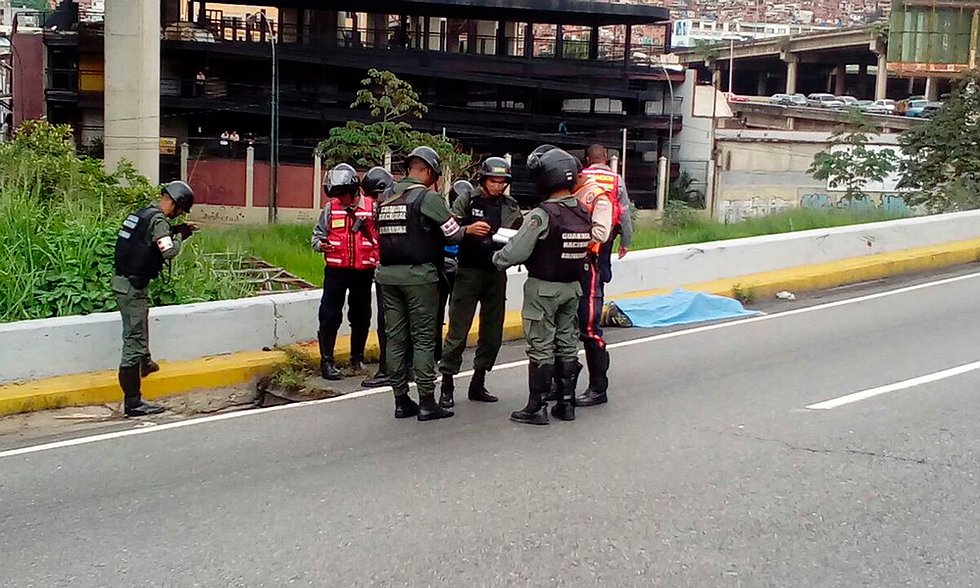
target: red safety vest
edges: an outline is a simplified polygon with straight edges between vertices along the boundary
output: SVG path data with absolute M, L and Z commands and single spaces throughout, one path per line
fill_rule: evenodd
M 621 225 L 622 209 L 619 199 L 619 194 L 621 182 L 621 177 L 607 166 L 599 164 L 596 164 L 583 169 L 582 174 L 591 178 L 603 189 L 609 200 L 612 206 L 613 212 L 613 230 Z
M 327 267 L 364 270 L 377 268 L 379 255 L 377 234 L 374 219 L 374 199 L 363 197 L 351 214 L 333 198 L 328 199 L 325 209 L 328 224 L 326 239 L 331 249 L 323 254 Z M 360 226 L 356 233 L 353 229 L 359 221 Z

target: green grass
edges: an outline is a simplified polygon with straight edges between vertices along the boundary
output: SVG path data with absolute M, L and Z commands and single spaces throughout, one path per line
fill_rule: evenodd
M 633 249 L 638 250 L 774 234 L 813 229 L 826 228 L 902 218 L 896 215 L 888 215 L 875 210 L 858 212 L 841 210 L 831 211 L 808 209 L 795 209 L 784 212 L 727 225 L 697 217 L 688 211 L 682 211 L 668 216 L 663 226 L 638 228 L 634 232 Z
M 310 246 L 312 225 L 302 224 L 281 224 L 272 226 L 250 226 L 246 225 L 217 227 L 206 227 L 195 236 L 202 250 L 212 252 L 233 252 L 248 256 L 258 257 L 273 265 L 284 268 L 291 273 L 317 286 L 322 285 L 324 263 L 322 255 L 313 251 Z

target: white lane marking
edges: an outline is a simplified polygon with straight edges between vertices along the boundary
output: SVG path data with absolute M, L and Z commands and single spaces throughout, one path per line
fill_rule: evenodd
M 857 402 L 880 395 L 898 391 L 946 379 L 980 369 L 980 361 L 967 364 L 933 373 L 886 385 L 861 391 L 813 404 L 805 408 L 813 410 L 829 410 L 852 403 Z
M 0 458 L 22 455 L 114 439 L 220 421 L 254 416 L 273 412 L 355 399 L 392 391 L 391 386 L 357 391 L 339 397 L 236 412 L 119 431 L 19 448 L 0 452 Z M 979 272 L 872 294 L 773 314 L 758 316 L 640 338 L 608 345 L 609 349 L 621 348 L 754 323 L 854 304 L 980 277 Z M 522 360 L 494 366 L 494 370 L 499 371 L 526 366 L 528 361 Z M 472 376 L 473 370 L 459 373 L 458 377 Z

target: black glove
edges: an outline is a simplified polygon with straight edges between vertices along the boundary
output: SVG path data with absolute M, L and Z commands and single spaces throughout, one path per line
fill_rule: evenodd
M 194 228 L 187 224 L 178 224 L 171 227 L 172 235 L 180 235 L 182 239 L 186 240 L 191 237 L 194 232 Z

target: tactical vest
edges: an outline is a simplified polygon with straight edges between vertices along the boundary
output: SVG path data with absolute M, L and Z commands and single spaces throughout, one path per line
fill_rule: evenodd
M 369 223 L 373 223 L 374 211 L 374 201 L 370 198 L 363 198 L 363 207 L 357 206 L 350 212 L 335 199 L 330 198 L 325 209 L 327 228 L 326 240 L 331 247 L 329 251 L 324 253 L 325 264 L 331 268 L 364 270 L 376 268 L 378 259 L 377 245 Z
M 428 190 L 422 186 L 411 186 L 399 194 L 390 196 L 381 201 L 377 207 L 377 224 L 378 228 L 381 264 L 387 266 L 406 265 L 435 264 L 437 268 L 441 267 L 443 258 L 443 239 L 437 228 L 426 222 L 421 210 L 424 198 Z
M 158 276 L 164 264 L 164 259 L 160 250 L 152 240 L 149 232 L 152 218 L 162 212 L 156 206 L 148 206 L 126 217 L 118 234 L 115 250 L 115 271 L 117 275 L 128 277 L 135 277 L 144 285 Z
M 502 225 L 503 197 L 493 199 L 479 197 L 471 199 L 469 206 L 469 212 L 463 224 L 469 225 L 479 221 L 485 222 L 490 225 L 490 234 L 483 238 L 465 238 L 460 245 L 459 254 L 459 263 L 460 267 L 487 269 L 496 269 L 491 260 L 492 253 L 501 247 L 496 247 L 492 240 L 492 236 Z
M 614 234 L 617 228 L 621 225 L 621 220 L 623 211 L 619 198 L 619 194 L 621 183 L 621 177 L 605 165 L 593 165 L 583 169 L 582 174 L 591 178 L 602 188 L 612 205 L 613 215 L 612 229 Z
M 567 283 L 578 282 L 585 273 L 587 263 L 587 251 L 591 238 L 591 221 L 588 214 L 581 206 L 569 207 L 557 201 L 545 201 L 538 206 L 549 215 L 548 234 L 546 238 L 538 242 L 526 264 L 529 276 L 545 281 Z

